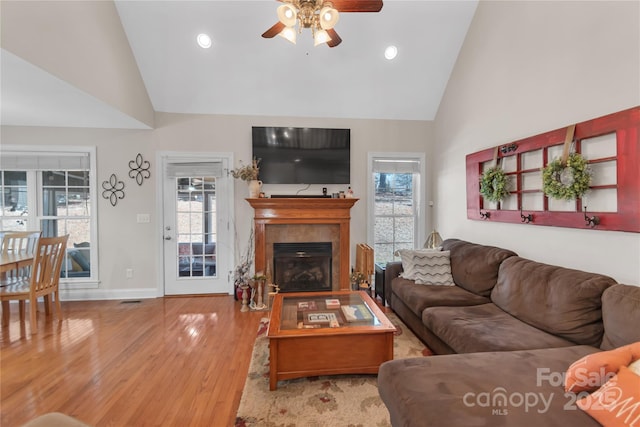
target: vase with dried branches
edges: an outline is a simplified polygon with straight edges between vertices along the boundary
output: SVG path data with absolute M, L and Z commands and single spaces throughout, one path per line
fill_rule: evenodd
M 247 244 L 246 253 L 240 258 L 240 262 L 234 267 L 234 276 L 235 298 L 242 300 L 242 306 L 241 311 L 248 311 L 248 303 L 250 284 L 252 278 L 251 269 L 253 264 L 254 244 L 253 245 L 254 237 L 253 229 L 251 229 L 248 243 Z M 239 249 L 235 252 L 239 253 Z M 238 240 L 236 237 L 236 243 Z
M 248 182 L 249 190 L 249 198 L 255 198 L 259 197 L 260 190 L 262 185 L 262 181 L 258 180 L 259 172 L 259 164 L 261 160 L 254 157 L 251 164 L 243 165 L 241 160 L 240 163 L 241 165 L 237 168 L 231 171 L 231 175 L 235 178 Z

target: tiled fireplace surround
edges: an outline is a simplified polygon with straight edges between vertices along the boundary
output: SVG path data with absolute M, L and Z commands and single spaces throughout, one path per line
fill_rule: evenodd
M 332 289 L 337 290 L 349 290 L 350 258 L 350 209 L 358 199 L 306 198 L 260 198 L 246 200 L 254 208 L 255 256 L 255 272 L 267 272 L 267 264 L 273 274 L 273 243 L 314 242 L 332 242 Z

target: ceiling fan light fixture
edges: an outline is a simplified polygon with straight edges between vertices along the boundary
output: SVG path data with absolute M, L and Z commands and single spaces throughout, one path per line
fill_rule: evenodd
M 296 32 L 301 33 L 304 28 L 310 29 L 316 46 L 324 42 L 332 49 L 341 44 L 342 40 L 334 28 L 338 21 L 340 13 L 347 12 L 379 12 L 383 5 L 383 0 L 278 0 L 282 3 L 277 9 L 278 21 L 262 34 L 262 38 L 272 38 L 279 35 L 296 44 Z
M 288 26 L 283 29 L 279 34 L 282 37 L 294 44 L 296 44 L 296 33 L 295 28 Z
M 315 31 L 314 38 L 314 46 L 316 46 L 320 44 L 325 43 L 331 40 L 331 39 L 328 33 L 323 29 Z
M 332 29 L 337 23 L 339 18 L 339 14 L 337 10 L 328 6 L 324 6 L 320 11 L 319 15 L 319 19 L 320 27 L 324 30 L 328 29 Z
M 291 27 L 295 25 L 297 17 L 297 12 L 295 8 L 290 4 L 286 4 L 279 6 L 277 10 L 277 14 L 279 21 L 288 27 Z

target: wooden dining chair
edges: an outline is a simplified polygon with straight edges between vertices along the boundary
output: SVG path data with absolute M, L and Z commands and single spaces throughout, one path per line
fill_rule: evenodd
M 67 242 L 69 235 L 59 237 L 44 237 L 39 239 L 34 253 L 34 258 L 29 276 L 15 279 L 9 279 L 0 285 L 0 299 L 3 303 L 3 319 L 8 317 L 4 302 L 12 300 L 19 300 L 20 319 L 22 323 L 25 319 L 25 301 L 29 301 L 31 331 L 34 335 L 37 331 L 37 301 L 38 297 L 44 297 L 45 311 L 48 316 L 51 311 L 51 297 L 55 300 L 58 316 L 61 317 L 61 306 L 59 296 L 59 283 L 61 266 L 65 256 Z
M 24 253 L 30 255 L 34 253 L 38 241 L 41 236 L 41 231 L 25 231 L 23 232 L 8 232 L 4 233 L 1 242 L 0 252 L 4 254 L 15 253 Z M 0 280 L 10 277 L 22 277 L 30 275 L 28 269 L 22 269 L 18 271 L 13 271 L 9 274 L 0 278 Z
M 41 235 L 41 231 L 25 231 L 23 232 L 6 232 L 3 236 L 1 245 L 2 249 L 1 248 L 2 253 L 21 252 L 33 253 L 35 249 L 37 242 Z

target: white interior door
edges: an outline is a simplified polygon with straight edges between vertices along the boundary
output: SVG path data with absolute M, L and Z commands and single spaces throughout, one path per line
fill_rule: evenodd
M 229 274 L 233 251 L 232 237 L 229 228 L 230 211 L 232 204 L 232 187 L 229 179 L 223 171 L 228 170 L 229 159 L 224 157 L 203 161 L 202 156 L 198 160 L 173 156 L 164 158 L 163 199 L 163 213 L 164 219 L 163 234 L 164 282 L 164 295 L 207 294 L 219 293 L 232 294 L 233 288 Z

